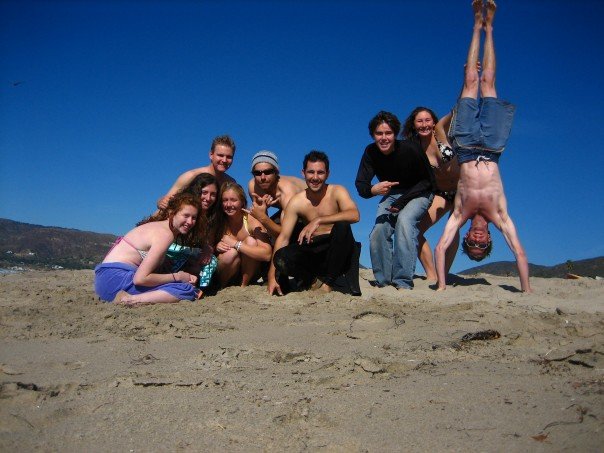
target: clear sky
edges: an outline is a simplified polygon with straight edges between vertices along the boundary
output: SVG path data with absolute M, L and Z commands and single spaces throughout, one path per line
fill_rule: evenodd
M 356 238 L 364 243 L 361 262 L 369 266 L 368 241 L 378 199 L 363 200 L 355 193 L 354 180 L 363 149 L 371 141 L 366 124 L 380 110 L 392 111 L 403 121 L 414 107 L 425 104 L 443 116 L 455 103 L 462 79 L 462 69 L 471 33 L 472 19 L 470 0 L 396 1 L 374 0 L 124 1 L 12 1 L 0 0 L 0 217 L 36 224 L 121 234 L 154 209 L 155 203 L 181 172 L 207 164 L 210 142 L 217 135 L 229 133 L 238 145 L 231 173 L 241 183 L 248 181 L 251 155 L 264 148 L 278 153 L 282 174 L 299 175 L 304 154 L 314 148 L 327 152 L 331 160 L 331 182 L 346 185 L 361 209 L 362 221 L 353 227 Z M 602 0 L 500 0 L 495 25 L 498 94 L 518 105 L 511 137 L 500 163 L 509 208 L 531 262 L 546 265 L 604 255 L 602 236 L 604 213 L 602 195 L 604 94 Z M 492 261 L 514 260 L 501 235 L 496 232 Z M 461 270 L 476 265 L 459 254 L 452 270 Z M 442 230 L 442 221 L 426 235 L 434 247 Z

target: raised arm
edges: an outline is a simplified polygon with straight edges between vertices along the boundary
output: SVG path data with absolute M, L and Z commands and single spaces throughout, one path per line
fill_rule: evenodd
M 203 167 L 199 169 L 190 170 L 180 175 L 175 182 L 168 192 L 162 197 L 158 201 L 156 206 L 160 209 L 166 209 L 169 201 L 173 196 L 179 193 L 184 189 L 188 187 L 196 176 L 207 170 Z
M 447 135 L 447 131 L 449 130 L 452 118 L 452 112 L 449 113 L 442 117 L 435 126 L 435 135 L 437 140 L 443 143 L 448 143 Z

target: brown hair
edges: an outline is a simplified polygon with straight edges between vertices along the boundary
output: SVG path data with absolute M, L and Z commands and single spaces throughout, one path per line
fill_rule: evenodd
M 172 222 L 174 215 L 180 211 L 185 206 L 191 206 L 197 209 L 198 213 L 197 219 L 194 226 L 189 231 L 186 235 L 178 235 L 175 241 L 179 244 L 191 247 L 201 247 L 207 243 L 207 222 L 205 218 L 202 214 L 201 204 L 199 198 L 189 193 L 180 193 L 173 196 L 170 200 L 166 209 L 160 210 L 137 223 L 138 226 L 151 222 L 169 220 L 170 229 L 172 226 Z
M 213 142 L 212 140 L 211 151 L 214 152 L 216 145 L 221 145 L 226 146 L 231 148 L 234 154 L 236 150 L 236 146 L 234 140 L 228 135 L 222 135 L 214 138 Z

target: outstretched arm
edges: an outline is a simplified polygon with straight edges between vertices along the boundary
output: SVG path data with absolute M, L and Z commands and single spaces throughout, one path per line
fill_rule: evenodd
M 520 241 L 514 224 L 511 217 L 507 216 L 506 220 L 501 222 L 500 229 L 508 245 L 514 254 L 516 259 L 522 292 L 532 293 L 529 280 L 529 273 L 528 260 L 524 249 Z
M 446 281 L 445 258 L 446 252 L 449 246 L 453 241 L 457 232 L 463 224 L 463 219 L 461 214 L 461 210 L 456 209 L 448 220 L 443 233 L 435 249 L 435 262 L 438 282 L 437 286 L 437 290 L 442 290 L 446 289 Z
M 158 201 L 156 206 L 160 209 L 166 209 L 169 201 L 172 197 L 180 192 L 184 189 L 188 187 L 196 176 L 202 172 L 197 169 L 195 170 L 190 170 L 180 175 L 175 182 L 168 192 L 162 197 Z
M 289 244 L 291 236 L 298 218 L 298 214 L 295 206 L 295 202 L 291 202 L 285 210 L 285 211 L 282 221 L 281 232 L 275 242 L 273 250 L 273 255 L 271 259 L 270 266 L 268 273 L 268 288 L 269 296 L 276 292 L 279 295 L 283 295 L 282 290 L 276 279 L 276 269 L 274 263 L 274 257 L 276 252 Z

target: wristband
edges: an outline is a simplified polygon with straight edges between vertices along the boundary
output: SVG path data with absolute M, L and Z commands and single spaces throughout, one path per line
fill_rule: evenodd
M 242 241 L 237 241 L 234 247 L 237 252 L 239 253 L 241 245 L 242 245 Z
M 172 273 L 173 281 L 176 282 L 177 281 L 175 277 L 174 273 Z

